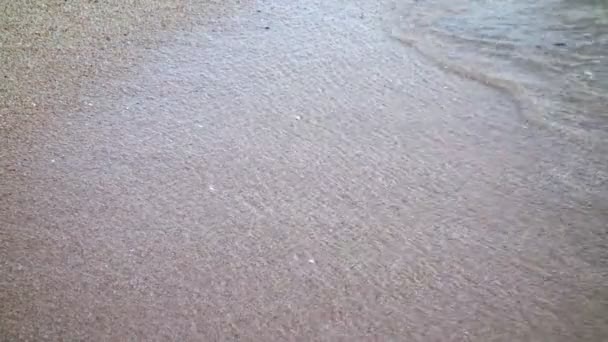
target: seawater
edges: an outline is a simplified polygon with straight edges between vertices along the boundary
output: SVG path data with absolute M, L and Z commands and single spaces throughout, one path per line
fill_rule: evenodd
M 446 69 L 509 93 L 519 104 L 526 123 L 551 129 L 573 138 L 585 141 L 597 146 L 607 144 L 608 134 L 608 1 L 599 0 L 397 0 L 398 18 L 392 32 L 395 37 L 414 47 Z

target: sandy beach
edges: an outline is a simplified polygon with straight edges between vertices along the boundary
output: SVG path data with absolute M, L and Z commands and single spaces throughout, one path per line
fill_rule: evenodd
M 4 28 L 3 60 L 0 105 L 0 340 L 15 341 L 168 341 L 602 341 L 608 339 L 608 212 L 607 159 L 546 129 L 530 124 L 510 94 L 446 71 L 392 35 L 394 2 L 333 1 L 198 2 L 154 2 L 146 10 L 135 2 L 109 2 L 104 10 L 97 2 L 82 1 L 81 7 L 32 10 L 55 14 L 39 20 L 57 30 L 24 47 L 13 34 L 30 26 Z

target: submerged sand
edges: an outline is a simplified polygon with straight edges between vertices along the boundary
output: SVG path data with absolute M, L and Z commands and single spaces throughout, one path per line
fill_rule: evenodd
M 335 1 L 215 5 L 205 18 L 202 12 L 152 8 L 149 13 L 184 13 L 182 20 L 163 28 L 154 20 L 120 39 L 119 46 L 104 50 L 88 45 L 74 48 L 85 55 L 33 50 L 38 42 L 25 50 L 30 58 L 58 60 L 49 65 L 35 65 L 38 75 L 14 67 L 3 70 L 12 81 L 1 113 L 0 173 L 0 335 L 9 340 L 237 340 L 601 341 L 608 337 L 606 230 L 608 223 L 608 195 L 605 181 L 606 159 L 539 127 L 529 126 L 512 96 L 446 72 L 391 36 L 392 3 Z M 81 72 L 81 61 L 89 62 L 93 74 Z M 124 8 L 144 13 L 133 2 Z M 138 27 L 126 19 L 124 28 Z M 22 68 L 23 59 L 11 59 Z

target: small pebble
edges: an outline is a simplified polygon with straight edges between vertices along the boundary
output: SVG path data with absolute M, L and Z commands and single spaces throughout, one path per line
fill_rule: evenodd
M 308 262 L 312 264 L 315 264 L 315 260 L 313 259 L 309 259 Z

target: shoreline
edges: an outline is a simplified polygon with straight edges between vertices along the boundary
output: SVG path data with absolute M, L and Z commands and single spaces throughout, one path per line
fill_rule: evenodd
M 151 32 L 152 49 L 137 49 L 130 69 L 105 73 L 88 80 L 77 92 L 78 105 L 49 98 L 52 109 L 36 106 L 49 119 L 9 129 L 0 156 L 0 272 L 8 279 L 0 285 L 0 333 L 13 340 L 153 339 L 178 340 L 339 340 L 344 339 L 597 341 L 606 337 L 605 225 L 608 220 L 600 176 L 592 178 L 590 166 L 574 147 L 525 127 L 510 97 L 478 83 L 449 74 L 390 37 L 385 28 L 390 4 L 361 1 L 345 3 L 338 1 L 267 3 L 226 12 L 220 28 L 202 25 L 179 31 Z M 49 84 L 40 83 L 41 95 Z

